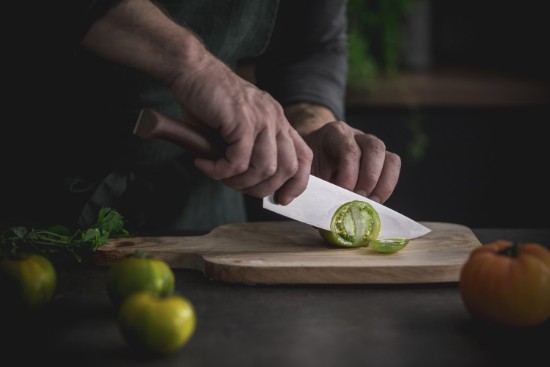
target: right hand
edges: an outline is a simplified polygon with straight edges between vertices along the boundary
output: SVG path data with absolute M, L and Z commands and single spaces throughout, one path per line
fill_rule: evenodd
M 175 22 L 153 3 L 145 0 L 123 1 L 95 22 L 82 40 L 81 45 L 91 52 L 110 61 L 140 70 L 165 83 L 171 90 L 187 116 L 197 123 L 216 129 L 227 144 L 223 157 L 214 161 L 196 158 L 196 166 L 205 174 L 215 180 L 220 180 L 230 187 L 251 196 L 262 197 L 277 192 L 277 201 L 285 205 L 305 190 L 311 169 L 312 153 L 308 146 L 291 126 L 285 117 L 282 108 L 272 97 L 233 73 L 226 65 L 209 53 L 194 33 Z
M 197 168 L 210 178 L 221 181 L 228 186 L 236 190 L 255 197 L 264 197 L 276 192 L 276 202 L 286 205 L 305 190 L 310 173 L 313 156 L 312 151 L 287 120 L 280 104 L 269 95 L 233 72 L 227 66 L 205 50 L 200 62 L 186 67 L 169 82 L 172 92 L 184 110 L 186 115 L 196 123 L 213 128 L 218 131 L 227 145 L 223 157 L 216 160 L 197 158 L 195 162 Z

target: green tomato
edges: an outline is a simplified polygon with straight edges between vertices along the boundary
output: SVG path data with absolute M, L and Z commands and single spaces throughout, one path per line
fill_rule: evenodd
M 136 292 L 145 291 L 157 295 L 167 295 L 172 294 L 175 288 L 175 277 L 173 272 L 166 262 L 138 253 L 136 253 L 119 260 L 111 266 L 107 273 L 106 281 L 108 294 L 114 306 L 118 308 L 126 297 Z
M 25 310 L 29 311 L 38 309 L 50 302 L 55 292 L 57 285 L 57 273 L 55 268 L 51 261 L 42 255 L 36 254 L 26 254 L 13 258 L 4 258 L 0 260 L 0 288 L 5 296 L 2 299 L 2 306 L 6 306 L 15 310 Z
M 160 296 L 146 292 L 138 292 L 131 295 L 123 301 L 118 314 L 118 325 L 122 335 L 129 345 L 143 351 L 166 355 L 173 353 L 187 344 L 196 329 L 196 315 L 192 303 L 186 298 L 175 294 L 168 296 Z
M 354 200 L 343 204 L 336 210 L 331 220 L 330 230 L 318 229 L 319 233 L 326 242 L 335 246 L 355 248 L 353 247 L 368 247 L 378 252 L 388 254 L 397 252 L 404 248 L 410 241 L 404 238 L 399 238 L 377 239 L 381 230 L 381 220 L 375 208 L 367 202 L 358 200 Z

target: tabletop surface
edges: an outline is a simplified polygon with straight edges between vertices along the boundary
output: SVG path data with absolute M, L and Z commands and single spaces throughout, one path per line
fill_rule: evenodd
M 197 329 L 188 344 L 172 355 L 161 357 L 142 356 L 127 346 L 117 328 L 115 315 L 105 289 L 106 268 L 80 264 L 59 269 L 59 283 L 55 298 L 43 311 L 25 318 L 4 316 L 0 342 L 2 366 L 24 366 L 36 362 L 46 362 L 50 365 L 95 366 L 415 366 L 489 366 L 518 365 L 525 366 L 546 365 L 550 336 L 550 322 L 531 328 L 507 328 L 484 324 L 470 318 L 463 305 L 456 283 L 388 285 L 253 285 L 224 283 L 207 279 L 199 271 L 175 269 L 177 291 L 192 301 L 197 313 Z M 550 247 L 550 230 L 508 229 L 487 229 L 472 229 L 477 238 L 483 243 L 502 238 L 518 241 L 535 241 Z

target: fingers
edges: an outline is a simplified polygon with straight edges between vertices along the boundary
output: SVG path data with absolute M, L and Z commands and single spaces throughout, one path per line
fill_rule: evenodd
M 354 189 L 353 190 L 361 195 L 371 197 L 373 191 L 378 184 L 385 164 L 386 148 L 384 143 L 374 135 L 361 133 L 355 137 L 357 144 L 360 148 L 362 153 L 360 163 L 360 173 L 357 177 L 357 181 Z
M 356 183 L 353 191 L 380 203 L 384 203 L 391 195 L 394 189 L 397 184 L 401 167 L 401 162 L 400 158 L 397 154 L 387 151 L 384 143 L 378 138 L 371 134 L 360 133 L 354 137 L 361 152 L 361 156 Z M 356 170 L 353 166 L 348 168 L 342 168 L 346 171 L 349 171 L 348 176 L 352 176 Z
M 297 164 L 298 166 L 296 171 L 283 185 L 276 193 L 275 200 L 278 204 L 285 205 L 289 204 L 292 200 L 303 192 L 307 186 L 311 169 L 313 157 L 313 152 L 295 130 L 291 129 L 290 133 L 293 141 L 297 156 Z
M 239 191 L 243 191 L 247 188 L 254 186 L 267 179 L 272 177 L 277 174 L 278 167 L 277 153 L 279 149 L 278 144 L 284 144 L 284 139 L 279 140 L 268 131 L 264 130 L 257 137 L 252 152 L 249 165 L 242 173 L 231 176 L 222 180 L 227 185 Z
M 209 177 L 216 180 L 222 180 L 242 173 L 248 170 L 252 153 L 254 148 L 254 137 L 243 137 L 236 142 L 232 143 L 228 143 L 224 153 L 224 156 L 219 159 L 214 161 L 200 157 L 195 159 L 195 163 L 196 167 Z
M 282 131 L 269 143 L 274 149 L 265 150 L 263 143 L 265 139 L 257 139 L 250 164 L 250 166 L 244 173 L 222 180 L 226 185 L 249 195 L 257 197 L 264 197 L 274 192 L 298 171 L 298 161 L 294 145 L 288 131 Z
M 397 184 L 399 177 L 401 165 L 401 159 L 397 154 L 390 152 L 385 153 L 384 165 L 382 171 L 374 189 L 370 192 L 369 198 L 380 203 L 384 203 L 392 194 Z
M 237 170 L 235 165 L 231 164 L 231 153 L 226 150 L 226 156 L 217 161 L 211 161 L 204 159 L 198 159 L 194 162 L 198 168 L 211 177 L 220 179 L 224 184 L 236 190 L 254 197 L 265 197 L 277 191 L 276 201 L 283 205 L 290 203 L 293 199 L 304 191 L 307 185 L 313 157 L 312 151 L 294 129 L 289 125 L 274 136 L 267 130 L 257 135 L 253 145 L 248 159 L 240 162 L 241 166 Z
M 273 132 L 267 129 L 263 129 L 256 137 L 250 138 L 242 137 L 239 142 L 231 145 L 226 149 L 224 157 L 215 162 L 211 162 L 212 166 L 212 170 L 203 170 L 206 174 L 215 179 L 223 181 L 227 185 L 239 191 L 256 184 L 274 175 L 277 170 L 277 160 L 278 142 Z M 243 143 L 247 141 L 251 143 Z M 200 168 L 204 169 L 204 165 Z
M 340 186 L 381 203 L 385 202 L 392 194 L 397 184 L 401 167 L 401 160 L 397 154 L 387 151 L 384 142 L 375 136 L 353 128 L 344 122 L 338 121 L 327 124 L 317 131 L 311 134 L 306 138 L 309 144 L 314 150 L 313 172 L 319 177 L 332 182 Z

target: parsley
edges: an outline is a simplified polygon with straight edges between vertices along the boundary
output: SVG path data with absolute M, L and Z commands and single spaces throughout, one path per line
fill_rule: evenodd
M 79 229 L 72 233 L 67 227 L 60 225 L 56 225 L 46 229 L 28 229 L 22 226 L 13 227 L 0 233 L 0 258 L 17 255 L 30 252 L 46 255 L 62 252 L 69 252 L 78 262 L 82 261 L 82 254 L 92 252 L 96 250 L 101 246 L 107 243 L 110 238 L 130 237 L 129 233 L 124 227 L 124 217 L 114 209 L 108 208 L 102 208 L 99 212 L 98 220 L 95 224 L 86 229 Z

